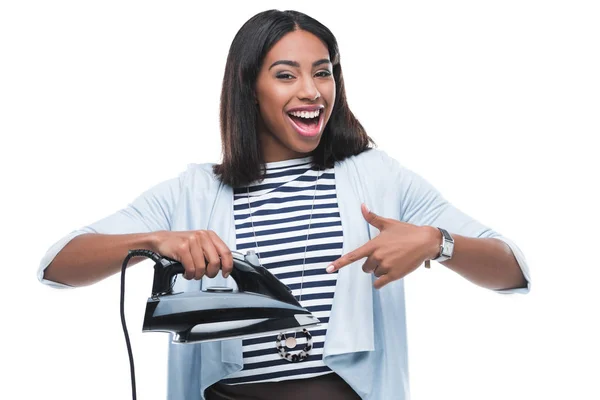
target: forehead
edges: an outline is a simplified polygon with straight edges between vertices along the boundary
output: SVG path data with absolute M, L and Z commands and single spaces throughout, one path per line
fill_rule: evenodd
M 325 44 L 316 36 L 306 31 L 299 30 L 285 34 L 270 50 L 265 57 L 267 69 L 272 62 L 283 59 L 287 60 L 298 61 L 303 66 L 302 59 L 310 63 L 318 59 L 329 58 L 329 53 Z

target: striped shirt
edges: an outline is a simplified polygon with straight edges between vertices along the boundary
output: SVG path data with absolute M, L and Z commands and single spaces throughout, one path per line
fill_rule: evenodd
M 231 384 L 251 383 L 308 378 L 332 372 L 322 361 L 323 347 L 338 273 L 326 274 L 325 267 L 342 255 L 343 234 L 337 202 L 333 168 L 319 171 L 311 166 L 311 157 L 267 163 L 265 180 L 248 185 L 251 208 L 249 209 L 247 187 L 234 189 L 234 211 L 237 251 L 255 250 L 263 266 L 291 289 L 293 294 L 303 307 L 307 309 L 321 321 L 320 326 L 309 329 L 313 342 L 313 347 L 308 358 L 302 362 L 292 363 L 282 358 L 276 350 L 276 334 L 243 340 L 243 369 L 226 378 L 222 383 Z M 286 351 L 296 354 L 305 347 L 306 341 L 302 332 L 296 334 L 297 346 Z M 305 249 L 306 253 L 303 279 L 302 274 Z

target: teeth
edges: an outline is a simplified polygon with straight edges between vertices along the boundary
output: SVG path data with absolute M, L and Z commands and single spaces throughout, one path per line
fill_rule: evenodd
M 293 111 L 288 114 L 297 117 L 311 119 L 309 118 L 314 118 L 318 117 L 320 113 L 320 109 L 318 109 L 318 110 L 310 112 L 306 111 Z

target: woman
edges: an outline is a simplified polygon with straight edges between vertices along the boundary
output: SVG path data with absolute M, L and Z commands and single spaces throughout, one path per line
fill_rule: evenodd
M 231 46 L 226 66 L 221 102 L 222 164 L 196 164 L 176 178 L 155 186 L 123 210 L 63 238 L 50 249 L 42 261 L 38 275 L 42 282 L 58 287 L 89 285 L 116 273 L 129 249 L 145 248 L 183 262 L 186 280 L 177 280 L 176 290 L 196 291 L 207 285 L 233 286 L 231 249 L 240 251 L 255 250 L 263 266 L 289 286 L 299 301 L 323 322 L 305 336 L 287 332 L 256 338 L 169 347 L 169 399 L 288 398 L 372 399 L 409 398 L 403 277 L 430 260 L 438 261 L 478 285 L 502 292 L 528 292 L 529 282 L 524 256 L 513 243 L 453 207 L 427 182 L 372 146 L 373 142 L 347 106 L 336 38 L 324 25 L 299 12 L 271 10 L 255 15 L 240 29 Z

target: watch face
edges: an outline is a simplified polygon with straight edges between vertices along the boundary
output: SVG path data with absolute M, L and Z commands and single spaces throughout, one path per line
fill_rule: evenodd
M 449 257 L 450 257 L 453 255 L 453 251 L 454 245 L 452 242 L 446 242 L 444 246 L 443 255 Z

